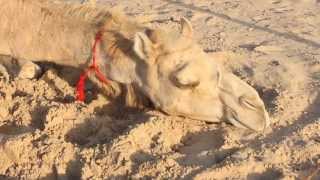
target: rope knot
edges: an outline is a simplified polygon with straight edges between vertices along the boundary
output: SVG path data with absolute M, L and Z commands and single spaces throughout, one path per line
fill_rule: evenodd
M 76 86 L 76 99 L 83 102 L 85 99 L 85 83 L 89 73 L 94 72 L 99 81 L 105 84 L 108 84 L 108 80 L 101 72 L 99 68 L 96 63 L 96 48 L 99 42 L 101 41 L 102 37 L 102 32 L 100 31 L 98 31 L 95 37 L 95 39 L 92 50 L 92 64 L 84 70 L 84 71 L 80 76 Z

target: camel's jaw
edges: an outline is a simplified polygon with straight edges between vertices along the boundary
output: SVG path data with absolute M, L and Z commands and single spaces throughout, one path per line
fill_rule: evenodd
M 270 118 L 263 105 L 260 109 L 248 109 L 240 106 L 236 107 L 229 107 L 226 105 L 221 105 L 225 107 L 219 110 L 217 102 L 214 102 L 214 106 L 210 106 L 213 112 L 210 112 L 205 108 L 194 111 L 196 109 L 188 109 L 184 108 L 182 109 L 177 106 L 173 107 L 174 106 L 164 108 L 162 107 L 157 107 L 168 114 L 173 115 L 185 117 L 194 120 L 209 122 L 220 123 L 218 122 L 226 121 L 237 127 L 251 130 L 259 132 L 264 131 L 270 124 Z

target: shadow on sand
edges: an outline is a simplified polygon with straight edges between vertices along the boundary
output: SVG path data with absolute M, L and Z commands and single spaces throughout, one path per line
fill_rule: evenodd
M 320 43 L 309 39 L 306 39 L 297 35 L 293 34 L 294 33 L 283 32 L 265 27 L 257 25 L 254 24 L 237 18 L 231 17 L 227 15 L 205 8 L 195 6 L 192 4 L 188 4 L 181 1 L 165 0 L 161 0 L 170 4 L 171 4 L 196 11 L 212 15 L 222 19 L 228 21 L 250 28 L 269 33 L 287 39 L 295 41 L 299 43 L 302 43 L 315 48 L 320 48 Z

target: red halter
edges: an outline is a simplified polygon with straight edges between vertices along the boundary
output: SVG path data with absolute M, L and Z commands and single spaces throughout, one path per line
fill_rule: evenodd
M 96 48 L 98 44 L 101 40 L 102 36 L 102 32 L 99 31 L 96 35 L 92 50 L 92 63 L 89 67 L 85 69 L 85 71 L 81 74 L 77 83 L 76 90 L 76 99 L 79 101 L 84 101 L 85 99 L 85 82 L 87 78 L 89 73 L 94 72 L 99 81 L 105 84 L 109 84 L 109 80 L 103 75 L 99 69 L 99 68 L 96 63 Z

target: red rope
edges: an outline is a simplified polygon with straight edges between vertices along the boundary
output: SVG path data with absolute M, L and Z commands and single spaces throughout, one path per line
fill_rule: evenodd
M 96 48 L 102 37 L 102 33 L 99 31 L 96 35 L 92 50 L 92 64 L 87 68 L 85 70 L 80 76 L 76 86 L 76 99 L 79 101 L 84 101 L 85 99 L 85 82 L 88 76 L 88 74 L 92 72 L 93 71 L 100 82 L 107 84 L 108 83 L 108 79 L 102 74 L 100 70 L 96 63 Z

